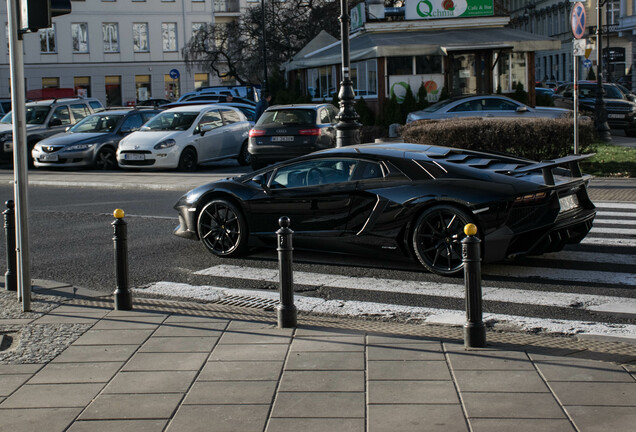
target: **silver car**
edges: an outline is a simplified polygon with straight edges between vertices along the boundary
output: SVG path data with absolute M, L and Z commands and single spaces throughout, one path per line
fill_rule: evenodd
M 468 117 L 499 118 L 568 118 L 573 111 L 567 109 L 547 107 L 539 107 L 533 108 L 510 98 L 499 95 L 475 95 L 454 97 L 441 101 L 422 110 L 409 113 L 405 122 L 409 123 L 417 120 L 430 119 L 442 119 Z

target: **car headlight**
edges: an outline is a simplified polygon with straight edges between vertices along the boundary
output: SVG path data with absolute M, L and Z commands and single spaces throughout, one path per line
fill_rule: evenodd
M 154 149 L 159 150 L 159 149 L 163 149 L 175 146 L 176 145 L 176 141 L 172 139 L 168 139 L 159 143 L 154 146 Z
M 90 148 L 96 144 L 92 143 L 89 143 L 91 144 L 79 144 L 71 145 L 65 148 L 64 147 L 64 151 L 77 151 L 86 150 Z

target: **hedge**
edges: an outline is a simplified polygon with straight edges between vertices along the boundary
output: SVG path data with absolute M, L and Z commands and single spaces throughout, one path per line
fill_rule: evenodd
M 407 142 L 461 148 L 473 150 L 502 152 L 534 160 L 546 160 L 565 156 L 573 153 L 573 137 L 574 131 L 572 118 L 556 119 L 498 119 L 466 118 L 464 119 L 427 120 L 419 120 L 403 126 L 400 130 L 401 137 Z M 579 121 L 579 153 L 587 153 L 595 138 L 594 123 L 589 119 Z

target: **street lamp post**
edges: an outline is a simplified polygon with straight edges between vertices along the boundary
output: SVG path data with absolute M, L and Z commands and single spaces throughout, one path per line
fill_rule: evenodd
M 342 77 L 341 86 L 338 94 L 340 101 L 340 110 L 337 116 L 338 122 L 335 127 L 336 129 L 336 146 L 341 147 L 360 143 L 360 132 L 361 124 L 357 121 L 359 117 L 354 108 L 355 98 L 355 94 L 350 76 L 349 39 L 349 28 L 350 18 L 348 12 L 348 0 L 341 0 L 341 14 L 339 18 L 341 25 Z
M 597 59 L 597 82 L 595 108 L 596 115 L 595 118 L 595 126 L 599 138 L 605 141 L 611 141 L 610 129 L 607 120 L 607 111 L 605 102 L 603 98 L 603 78 L 602 55 L 602 5 L 603 7 L 608 0 L 597 0 L 597 10 L 596 41 L 597 45 L 596 49 Z
M 266 17 L 265 4 L 265 0 L 261 0 L 262 14 L 262 21 L 263 55 L 263 79 L 261 87 L 261 95 L 265 92 L 267 88 L 267 63 L 266 56 L 267 58 L 266 43 Z

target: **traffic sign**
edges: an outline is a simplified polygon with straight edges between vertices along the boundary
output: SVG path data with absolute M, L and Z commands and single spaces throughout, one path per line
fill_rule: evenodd
M 176 69 L 171 69 L 169 72 L 169 76 L 173 79 L 178 79 L 180 75 L 179 71 Z
M 584 56 L 585 52 L 586 44 L 586 40 L 574 39 L 573 42 L 573 55 L 576 56 Z
M 573 6 L 571 14 L 571 25 L 573 34 L 576 39 L 580 39 L 584 35 L 585 31 L 585 25 L 586 19 L 585 8 L 582 2 L 577 2 Z
M 587 68 L 593 67 L 592 66 L 592 61 L 588 59 L 587 59 L 583 61 L 583 66 Z

